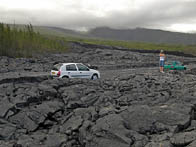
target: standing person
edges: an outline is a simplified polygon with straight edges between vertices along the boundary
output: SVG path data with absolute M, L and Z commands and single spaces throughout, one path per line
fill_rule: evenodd
M 163 50 L 161 50 L 160 53 L 159 57 L 160 55 L 160 72 L 164 73 L 163 69 L 164 71 L 164 69 L 165 55 Z

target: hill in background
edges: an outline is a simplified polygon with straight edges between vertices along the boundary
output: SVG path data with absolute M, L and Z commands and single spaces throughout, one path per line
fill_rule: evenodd
M 165 51 L 180 52 L 187 54 L 196 55 L 196 34 L 181 33 L 158 30 L 147 29 L 141 28 L 122 30 L 118 29 L 113 29 L 108 27 L 104 27 L 96 28 L 92 29 L 87 32 L 83 32 L 67 29 L 55 27 L 42 26 L 22 25 L 11 25 L 1 24 L 5 26 L 2 29 L 3 33 L 0 33 L 0 41 L 2 41 L 0 48 L 0 55 L 13 56 L 31 56 L 35 53 L 46 52 L 63 52 L 69 49 L 69 45 L 73 43 L 80 43 L 86 46 L 97 45 L 99 49 L 101 46 L 107 46 L 110 48 L 117 47 L 126 49 L 139 50 L 154 50 L 158 51 L 164 49 Z
M 128 29 L 114 29 L 107 27 L 99 27 L 92 29 L 87 32 L 81 32 L 57 27 L 39 26 L 34 26 L 34 30 L 42 34 L 47 35 L 52 35 L 62 37 L 82 37 L 86 38 L 103 39 L 115 40 L 128 41 L 141 42 L 156 43 L 158 44 L 162 43 L 167 44 L 178 44 L 191 45 L 195 45 L 196 43 L 196 34 L 192 33 L 183 33 L 166 31 L 162 30 L 148 29 L 144 28 Z M 20 28 L 24 26 L 22 25 L 15 25 Z
M 129 41 L 144 42 L 157 43 L 176 44 L 187 44 L 191 45 L 196 44 L 196 34 L 180 33 L 176 32 L 172 32 L 160 30 L 147 29 L 143 28 L 129 29 L 113 29 L 106 27 L 99 27 L 101 28 L 96 28 L 89 31 L 88 33 L 90 36 L 102 38 L 107 39 L 122 40 Z

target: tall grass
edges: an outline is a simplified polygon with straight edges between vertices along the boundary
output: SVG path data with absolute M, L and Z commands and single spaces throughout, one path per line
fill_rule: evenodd
M 30 24 L 25 26 L 25 28 L 21 29 L 16 28 L 18 27 L 11 27 L 8 25 L 1 23 L 0 24 L 0 56 L 20 57 L 29 57 L 37 53 L 51 52 L 62 51 L 67 49 L 67 47 L 65 44 L 59 43 L 62 41 L 58 38 L 59 39 L 52 37 L 54 38 L 49 38 L 38 33 L 33 30 L 33 26 Z

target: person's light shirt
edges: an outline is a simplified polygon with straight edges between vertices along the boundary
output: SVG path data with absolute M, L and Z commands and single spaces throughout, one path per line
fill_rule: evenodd
M 161 53 L 160 54 L 160 61 L 164 61 L 165 59 L 165 54 Z

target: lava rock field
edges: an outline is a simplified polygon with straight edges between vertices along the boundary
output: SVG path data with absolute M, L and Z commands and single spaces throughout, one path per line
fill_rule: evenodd
M 196 58 L 175 54 L 166 54 L 168 60 L 177 60 L 183 62 L 189 69 L 185 71 L 167 71 L 164 73 L 159 73 L 159 52 L 138 52 L 118 47 L 92 45 L 76 43 L 71 43 L 70 50 L 66 53 L 38 55 L 32 58 L 13 58 L 2 56 L 0 59 L 0 147 L 196 147 Z M 97 66 L 101 74 L 101 79 L 96 80 L 78 79 L 62 79 L 54 78 L 49 75 L 50 71 L 54 64 L 64 62 L 78 62 L 91 64 Z

